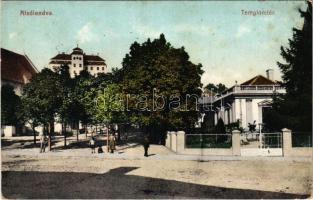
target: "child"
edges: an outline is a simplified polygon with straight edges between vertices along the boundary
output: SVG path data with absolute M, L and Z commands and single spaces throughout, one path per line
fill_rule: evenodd
M 98 149 L 98 153 L 103 153 L 103 150 L 101 146 L 99 145 Z
M 90 142 L 90 146 L 93 154 L 94 152 L 95 154 L 95 141 L 94 137 L 91 137 Z

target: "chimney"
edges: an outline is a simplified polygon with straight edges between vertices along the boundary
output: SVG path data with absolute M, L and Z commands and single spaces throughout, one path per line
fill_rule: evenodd
M 267 69 L 266 72 L 266 77 L 271 80 L 274 81 L 274 70 L 272 69 Z

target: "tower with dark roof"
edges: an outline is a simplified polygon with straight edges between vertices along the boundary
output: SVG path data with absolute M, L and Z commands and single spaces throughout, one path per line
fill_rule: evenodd
M 82 49 L 77 46 L 77 47 L 73 48 L 73 50 L 71 54 L 64 54 L 66 53 L 58 54 L 50 59 L 49 67 L 54 70 L 64 64 L 68 64 L 71 77 L 75 77 L 74 76 L 79 74 L 84 69 L 88 71 L 91 75 L 96 76 L 100 73 L 106 73 L 107 67 L 107 66 L 104 59 L 97 55 L 86 55 L 83 51 Z

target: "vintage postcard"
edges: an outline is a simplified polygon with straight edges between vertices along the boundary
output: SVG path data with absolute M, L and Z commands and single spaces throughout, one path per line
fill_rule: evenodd
M 312 0 L 278 1 L 268 0 L 232 1 L 33 1 L 5 1 L 0 2 L 1 10 L 1 198 L 6 199 L 266 199 L 313 199 L 312 74 Z

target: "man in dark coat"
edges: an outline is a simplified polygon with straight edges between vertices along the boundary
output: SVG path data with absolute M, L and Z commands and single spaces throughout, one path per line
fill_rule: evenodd
M 149 144 L 149 140 L 148 136 L 144 136 L 143 144 L 145 153 L 144 154 L 145 157 L 148 157 L 148 152 Z

